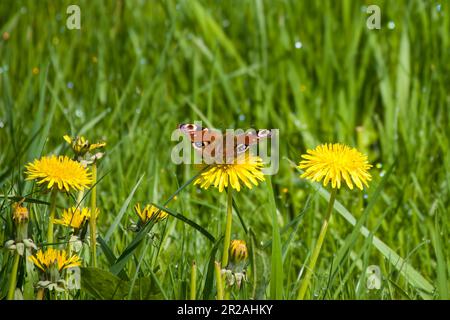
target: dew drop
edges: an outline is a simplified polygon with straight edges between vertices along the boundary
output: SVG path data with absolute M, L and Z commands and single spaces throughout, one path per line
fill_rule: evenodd
M 295 44 L 295 48 L 297 49 L 301 49 L 303 46 L 302 42 L 298 41 L 296 41 Z
M 230 25 L 230 21 L 226 19 L 222 21 L 222 24 L 223 28 L 228 28 Z
M 388 24 L 388 29 L 393 30 L 396 26 L 394 22 L 393 21 L 389 21 Z
M 383 170 L 382 172 L 380 172 L 379 176 L 382 177 L 386 174 L 385 173 Z
M 75 112 L 75 116 L 79 118 L 83 118 L 84 116 L 84 114 L 83 110 L 79 109 L 78 108 Z
M 377 163 L 376 166 L 376 168 L 381 169 L 383 166 L 383 164 L 381 163 Z
M 368 194 L 364 194 L 363 197 L 364 199 L 368 199 Z
M 239 114 L 239 121 L 244 121 L 246 119 L 245 115 L 241 114 L 240 116 Z
M 68 82 L 67 84 L 67 88 L 72 89 L 73 89 L 74 85 L 74 83 L 72 82 Z
M 442 8 L 441 4 L 437 4 L 436 6 L 436 10 L 439 12 L 440 12 Z
M 3 121 L 0 120 L 0 130 L 2 127 L 3 129 L 5 125 Z
M 140 61 L 141 66 L 142 65 L 146 65 L 147 63 L 147 62 L 146 58 L 141 58 Z

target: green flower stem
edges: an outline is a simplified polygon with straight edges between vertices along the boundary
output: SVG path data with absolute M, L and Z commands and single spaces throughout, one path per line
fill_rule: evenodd
M 195 261 L 194 261 L 191 268 L 191 273 L 190 292 L 190 300 L 196 300 L 196 287 L 197 273 L 197 269 Z
M 17 282 L 17 275 L 18 267 L 20 259 L 20 256 L 16 251 L 15 254 L 12 272 L 11 273 L 9 290 L 8 291 L 7 300 L 14 300 L 14 296 Z
M 226 287 L 225 290 L 224 296 L 224 300 L 230 300 L 231 294 L 231 289 L 230 287 Z
M 56 188 L 53 188 L 51 192 L 50 207 L 50 212 L 48 224 L 47 243 L 50 244 L 54 242 L 53 221 L 55 217 L 56 206 L 57 192 L 58 192 Z
M 336 197 L 337 189 L 333 188 L 330 195 L 328 207 L 326 216 L 323 222 L 320 233 L 318 238 L 312 255 L 308 266 L 306 270 L 306 274 L 304 280 L 303 280 L 298 293 L 298 300 L 304 300 L 306 292 L 308 288 L 311 277 L 314 272 L 314 269 L 326 234 L 328 226 L 330 221 L 334 203 Z
M 224 300 L 224 290 L 222 277 L 221 272 L 221 266 L 219 262 L 217 261 L 215 261 L 215 274 L 216 282 L 217 296 L 217 300 Z
M 95 267 L 97 266 L 96 245 L 96 222 L 97 218 L 96 213 L 96 193 L 97 171 L 97 167 L 95 163 L 92 166 L 92 174 L 93 186 L 91 190 L 91 216 L 89 220 L 90 226 L 90 236 L 91 254 L 92 266 Z
M 227 212 L 226 221 L 225 234 L 223 250 L 222 261 L 222 268 L 226 268 L 228 264 L 229 254 L 229 249 L 231 237 L 232 221 L 232 188 L 228 186 L 227 193 Z
M 36 299 L 37 300 L 43 300 L 44 296 L 45 290 L 44 288 L 39 288 L 37 292 Z

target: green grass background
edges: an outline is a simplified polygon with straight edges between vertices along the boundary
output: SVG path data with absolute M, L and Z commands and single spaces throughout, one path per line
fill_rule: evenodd
M 76 1 L 81 9 L 81 30 L 66 29 L 66 7 L 75 1 L 7 1 L 0 1 L 0 33 L 8 32 L 9 39 L 0 38 L 0 186 L 1 190 L 0 243 L 12 238 L 11 197 L 29 195 L 34 185 L 24 182 L 24 164 L 47 153 L 70 153 L 61 136 L 82 134 L 92 141 L 104 139 L 108 143 L 107 154 L 99 167 L 98 204 L 101 209 L 99 232 L 110 252 L 100 249 L 100 268 L 108 271 L 137 235 L 127 229 L 131 219 L 137 220 L 131 208 L 137 202 L 161 204 L 198 171 L 192 166 L 172 164 L 170 135 L 178 123 L 200 121 L 217 128 L 280 128 L 280 170 L 272 179 L 273 190 L 265 183 L 252 190 L 244 190 L 235 196 L 236 208 L 232 237 L 245 239 L 251 248 L 247 284 L 232 293 L 237 299 L 295 298 L 299 285 L 299 274 L 313 247 L 326 206 L 327 192 L 301 179 L 290 161 L 297 163 L 305 150 L 325 142 L 343 142 L 365 152 L 373 165 L 371 187 L 363 192 L 341 189 L 337 199 L 342 206 L 335 213 L 315 272 L 311 299 L 449 299 L 449 222 L 450 160 L 449 145 L 450 97 L 450 4 L 446 1 L 417 0 L 405 1 L 197 1 Z M 91 294 L 105 282 L 128 281 L 121 298 L 158 298 L 177 299 L 188 298 L 191 264 L 195 260 L 198 268 L 198 298 L 214 298 L 214 289 L 208 272 L 215 246 L 195 228 L 173 217 L 152 227 L 152 235 L 138 245 L 116 276 L 86 273 L 84 288 L 72 298 L 109 298 Z M 168 207 L 194 221 L 219 240 L 223 231 L 226 195 L 215 190 L 201 191 L 191 185 L 182 190 Z M 45 240 L 46 205 L 30 204 L 34 218 L 29 229 L 37 244 Z M 5 297 L 13 257 L 4 248 L 0 253 L 0 297 Z M 378 264 L 383 276 L 381 290 L 366 290 L 366 267 Z M 381 30 L 367 30 L 365 7 L 372 3 L 381 7 Z M 22 263 L 18 285 L 23 285 L 25 298 L 32 298 L 35 273 L 26 272 Z M 365 237 L 343 217 L 351 213 L 368 231 Z M 388 251 L 381 252 L 375 245 L 374 236 L 405 260 L 400 261 Z M 73 205 L 73 199 L 62 196 L 58 199 L 59 206 Z M 141 283 L 150 293 L 144 296 L 131 283 Z M 64 229 L 58 228 L 57 238 L 64 238 Z

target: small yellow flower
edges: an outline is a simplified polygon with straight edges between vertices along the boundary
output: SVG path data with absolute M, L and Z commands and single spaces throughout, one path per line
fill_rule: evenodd
M 48 189 L 54 187 L 61 191 L 65 191 L 69 192 L 71 189 L 82 190 L 87 187 L 92 183 L 91 179 L 91 175 L 86 168 L 85 168 L 79 163 L 70 159 L 66 156 L 57 156 L 53 155 L 48 157 L 44 157 L 26 165 L 27 180 L 31 180 L 36 179 L 38 184 L 47 184 Z
M 363 184 L 368 187 L 368 181 L 372 180 L 368 170 L 373 166 L 368 163 L 367 156 L 362 154 L 354 148 L 338 143 L 335 144 L 325 144 L 317 146 L 314 150 L 307 150 L 307 154 L 302 155 L 303 159 L 298 166 L 301 169 L 307 169 L 300 177 L 315 181 L 321 181 L 323 178 L 323 185 L 327 186 L 330 181 L 332 188 L 340 188 L 343 180 L 351 190 L 355 184 L 359 189 L 363 190 Z
M 83 156 L 88 152 L 90 152 L 97 149 L 102 148 L 106 146 L 106 142 L 101 142 L 93 144 L 89 143 L 89 142 L 86 138 L 82 136 L 76 137 L 73 138 L 67 135 L 63 136 L 63 137 L 66 142 L 69 143 L 72 149 L 76 155 Z
M 252 189 L 253 185 L 258 185 L 258 181 L 264 181 L 265 179 L 261 170 L 263 166 L 262 159 L 258 157 L 250 155 L 246 155 L 244 161 L 239 161 L 243 158 L 237 159 L 234 163 L 228 164 L 213 164 L 194 181 L 194 185 L 200 185 L 200 188 L 207 189 L 212 185 L 217 188 L 218 188 L 220 193 L 229 186 L 238 191 L 241 189 L 241 182 L 250 189 Z
M 84 224 L 91 216 L 91 210 L 88 208 L 84 208 L 80 209 L 80 208 L 73 207 L 63 211 L 62 218 L 60 219 L 55 219 L 54 218 L 53 223 L 58 224 L 76 229 L 76 230 L 81 228 Z M 98 213 L 98 208 L 97 211 L 96 216 Z
M 73 255 L 69 258 L 65 250 L 57 250 L 52 248 L 48 248 L 45 252 L 40 250 L 33 256 L 29 257 L 32 262 L 43 271 L 45 272 L 53 266 L 57 267 L 58 271 L 60 271 L 67 268 L 79 266 L 81 265 L 81 260 L 77 255 Z
M 17 223 L 27 222 L 29 218 L 29 212 L 27 208 L 23 206 L 22 205 L 22 201 L 19 202 L 14 204 L 13 205 L 13 220 Z
M 230 246 L 230 255 L 234 262 L 240 262 L 246 260 L 248 256 L 248 250 L 246 244 L 246 242 L 242 240 L 232 240 Z
M 135 212 L 139 217 L 142 223 L 144 224 L 153 219 L 155 220 L 155 223 L 160 221 L 168 217 L 167 213 L 157 208 L 152 205 L 147 205 L 141 210 L 140 204 L 139 203 L 134 206 L 134 210 Z

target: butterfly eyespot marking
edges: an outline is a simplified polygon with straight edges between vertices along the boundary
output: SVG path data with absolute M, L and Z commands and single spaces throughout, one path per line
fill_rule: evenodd
M 190 131 L 195 131 L 199 130 L 199 127 L 197 125 L 193 124 L 182 124 L 181 126 L 180 124 L 180 129 Z
M 236 153 L 239 154 L 243 153 L 244 152 L 248 149 L 248 145 L 242 144 L 238 144 L 236 147 Z
M 259 138 L 261 138 L 271 136 L 271 134 L 270 130 L 266 129 L 262 129 L 260 130 L 259 130 L 257 134 Z
M 194 148 L 199 149 L 206 147 L 209 143 L 204 141 L 197 141 L 199 142 L 195 142 L 192 144 Z

